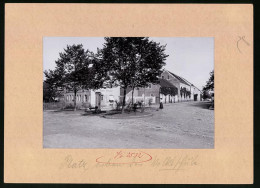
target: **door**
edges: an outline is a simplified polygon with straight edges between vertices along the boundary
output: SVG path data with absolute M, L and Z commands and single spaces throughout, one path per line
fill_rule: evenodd
M 197 101 L 197 98 L 198 94 L 194 94 L 194 101 Z
M 100 92 L 96 92 L 95 95 L 95 106 L 99 107 L 97 108 L 100 109 L 101 105 L 101 93 Z

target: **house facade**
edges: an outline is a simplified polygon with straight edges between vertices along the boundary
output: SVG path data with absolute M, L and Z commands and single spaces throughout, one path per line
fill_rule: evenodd
M 111 88 L 104 88 L 96 90 L 81 90 L 77 92 L 76 97 L 76 103 L 78 108 L 86 108 L 98 106 L 100 108 L 115 108 L 116 102 L 120 100 L 120 87 L 113 87 Z M 67 92 L 64 94 L 65 98 L 65 102 L 66 106 L 73 106 L 74 104 L 74 93 L 72 92 Z
M 161 78 L 159 78 L 159 83 L 157 84 L 149 84 L 147 87 L 143 88 L 137 88 L 134 90 L 133 99 L 133 103 L 141 101 L 146 103 L 144 104 L 159 104 L 160 102 L 169 103 L 173 103 L 177 101 L 177 97 L 178 91 L 177 87 L 176 87 L 168 81 Z M 132 98 L 132 90 L 129 91 L 126 96 L 126 101 L 127 103 L 131 102 Z
M 195 86 L 191 83 L 185 79 L 169 71 L 166 70 L 165 69 L 161 75 L 161 78 L 164 79 L 168 80 L 171 83 L 176 87 L 178 88 L 178 94 L 177 98 L 178 102 L 185 101 L 200 101 L 201 99 L 201 91 Z
M 149 84 L 149 86 L 145 88 L 136 88 L 134 91 L 134 102 L 141 101 L 145 101 L 145 104 L 148 104 L 151 99 L 152 103 L 157 103 L 161 102 L 166 103 L 172 103 L 186 101 L 200 101 L 202 98 L 202 94 L 200 90 L 195 86 L 191 83 L 185 79 L 169 71 L 165 70 L 164 70 L 159 79 L 160 82 L 157 84 Z M 174 93 L 167 93 L 161 92 L 162 88 L 177 88 L 177 94 L 173 92 Z M 130 88 L 128 93 L 127 94 L 126 101 L 129 102 L 132 96 L 132 91 Z
M 159 79 L 159 84 L 149 84 L 148 87 L 142 88 L 135 88 L 134 91 L 130 88 L 127 88 L 126 95 L 126 104 L 132 103 L 132 94 L 133 96 L 133 102 L 145 102 L 145 104 L 157 104 L 161 102 L 166 103 L 173 103 L 185 101 L 201 101 L 201 91 L 191 83 L 185 79 L 171 72 L 164 70 Z M 101 89 L 95 90 L 82 90 L 77 92 L 76 99 L 76 103 L 78 108 L 86 108 L 93 107 L 97 106 L 103 108 L 112 109 L 116 108 L 116 103 L 123 100 L 123 89 L 119 87 L 106 87 Z M 74 106 L 74 96 L 73 92 L 65 92 L 64 97 L 66 106 Z

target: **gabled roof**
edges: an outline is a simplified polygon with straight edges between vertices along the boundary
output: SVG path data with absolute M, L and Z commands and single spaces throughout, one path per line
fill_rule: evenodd
M 172 84 L 168 81 L 164 79 L 160 78 L 159 79 L 159 84 L 161 87 L 165 87 L 176 88 L 177 90 L 177 87 Z
M 195 85 L 183 78 L 167 70 L 166 71 L 168 72 L 172 75 L 182 83 L 189 85 L 190 85 L 196 88 L 201 92 L 202 91 L 195 86 Z
M 178 90 L 177 87 L 172 84 L 168 81 L 164 79 L 159 78 L 159 85 L 161 86 L 160 90 L 160 94 L 161 93 L 165 95 L 170 95 L 174 96 L 178 94 Z
M 169 71 L 168 72 L 176 78 L 182 83 L 188 85 L 193 85 L 185 79 Z

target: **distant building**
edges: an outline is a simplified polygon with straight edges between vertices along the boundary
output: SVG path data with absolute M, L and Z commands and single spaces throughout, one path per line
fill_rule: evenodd
M 187 101 L 189 100 L 200 101 L 201 99 L 202 92 L 195 86 L 190 82 L 183 78 L 169 71 L 165 70 L 161 75 L 161 78 L 164 79 L 168 80 L 171 83 L 178 88 L 178 95 L 177 100 L 180 101 Z

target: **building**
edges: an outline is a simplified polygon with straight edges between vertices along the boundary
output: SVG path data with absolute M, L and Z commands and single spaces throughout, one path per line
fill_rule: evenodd
M 112 87 L 110 88 L 104 88 L 96 90 L 82 90 L 77 92 L 76 97 L 76 103 L 78 108 L 86 108 L 93 107 L 97 106 L 103 108 L 115 108 L 116 106 L 116 102 L 120 101 L 120 87 Z M 65 95 L 65 102 L 66 106 L 74 106 L 74 93 L 72 92 L 66 92 Z
M 185 79 L 171 72 L 164 70 L 157 84 L 149 84 L 148 87 L 142 88 L 136 88 L 133 92 L 132 88 L 127 88 L 126 95 L 126 104 L 132 103 L 132 94 L 133 96 L 133 102 L 145 102 L 145 104 L 158 104 L 159 102 L 168 103 L 172 103 L 186 101 L 196 101 L 201 100 L 201 91 L 196 87 Z M 123 89 L 119 87 L 106 87 L 101 89 L 95 90 L 82 90 L 77 92 L 76 99 L 76 103 L 78 108 L 85 108 L 98 106 L 98 107 L 110 109 L 116 108 L 117 103 L 123 101 Z M 74 92 L 67 92 L 64 94 L 66 106 L 74 106 Z
M 171 83 L 176 87 L 178 88 L 178 94 L 177 98 L 178 102 L 185 101 L 190 101 L 188 100 L 196 101 L 200 101 L 202 98 L 202 94 L 201 90 L 200 90 L 190 82 L 183 78 L 169 71 L 166 70 L 165 69 L 161 75 L 161 78 L 164 79 L 168 80 Z
M 139 102 L 145 102 L 145 104 L 157 104 L 160 102 L 169 103 L 173 103 L 177 101 L 178 88 L 176 87 L 167 80 L 160 78 L 158 84 L 149 84 L 148 87 L 142 88 L 137 88 L 134 90 L 133 97 L 133 101 L 134 103 Z M 128 93 L 127 91 L 126 100 L 127 101 L 125 102 L 130 103 L 132 99 L 132 91 L 130 88 Z

